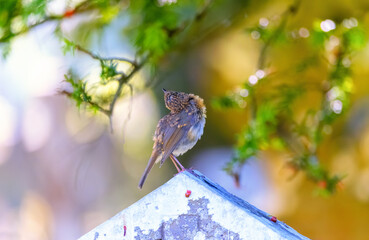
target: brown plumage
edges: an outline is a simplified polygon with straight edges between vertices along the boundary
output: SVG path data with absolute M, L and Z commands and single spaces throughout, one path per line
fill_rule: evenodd
M 177 161 L 174 156 L 178 156 L 183 154 L 193 147 L 203 134 L 203 130 L 205 123 L 206 113 L 206 109 L 202 99 L 198 95 L 183 93 L 184 92 L 167 91 L 163 88 L 164 94 L 165 105 L 171 112 L 160 120 L 156 128 L 153 140 L 154 140 L 154 144 L 152 153 L 146 168 L 137 187 L 142 188 L 147 176 L 154 164 L 160 162 L 160 167 L 168 157 L 174 157 L 175 161 Z

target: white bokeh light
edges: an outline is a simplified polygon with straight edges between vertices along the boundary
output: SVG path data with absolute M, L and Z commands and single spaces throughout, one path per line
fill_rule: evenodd
M 247 97 L 249 93 L 247 89 L 241 89 L 240 91 L 240 95 L 243 97 Z
M 323 30 L 321 31 L 328 32 L 335 29 L 336 27 L 336 26 L 335 22 L 329 19 L 322 21 L 320 25 L 321 29 Z
M 241 99 L 237 101 L 240 108 L 245 108 L 247 106 L 247 102 L 245 100 Z
M 173 4 L 177 2 L 177 0 L 158 0 L 158 2 L 160 6 L 169 5 Z
M 358 22 L 357 19 L 352 17 L 353 18 L 345 19 L 343 21 L 343 26 L 347 28 L 351 28 L 356 27 L 358 26 Z
M 248 82 L 252 85 L 255 85 L 258 81 L 258 77 L 254 75 L 251 75 L 248 80 L 250 81 Z
M 330 105 L 332 110 L 337 114 L 340 114 L 342 111 L 343 105 L 341 101 L 339 100 L 336 100 L 332 101 Z
M 351 66 L 351 61 L 348 57 L 344 57 L 342 60 L 342 62 L 343 66 L 347 68 Z
M 251 37 L 256 40 L 260 38 L 260 33 L 257 31 L 252 31 L 251 33 Z
M 338 97 L 339 97 L 341 93 L 339 88 L 337 87 L 333 87 L 327 92 L 326 96 L 329 101 L 332 101 Z
M 255 74 L 259 79 L 266 77 L 265 76 L 265 72 L 262 70 L 257 70 Z
M 310 35 L 309 30 L 305 28 L 300 28 L 298 32 L 299 32 L 300 37 L 304 38 L 308 38 Z
M 260 18 L 259 20 L 259 24 L 263 27 L 267 27 L 269 23 L 269 20 L 266 18 Z

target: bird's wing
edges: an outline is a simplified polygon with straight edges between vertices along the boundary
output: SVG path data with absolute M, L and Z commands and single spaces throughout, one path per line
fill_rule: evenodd
M 187 136 L 189 130 L 193 123 L 193 116 L 189 115 L 188 112 L 183 111 L 172 115 L 168 115 L 167 123 L 165 128 L 163 130 L 163 149 L 164 153 L 161 159 L 161 166 L 164 162 L 176 148 L 183 138 Z
M 154 149 L 139 183 L 138 187 L 142 188 L 148 174 L 152 168 L 155 162 L 160 160 L 161 166 L 169 156 L 176 148 L 183 137 L 187 137 L 188 132 L 191 127 L 196 123 L 197 119 L 193 115 L 194 113 L 189 114 L 190 112 L 183 111 L 175 114 L 169 114 L 163 117 L 159 122 L 156 129 L 154 137 Z

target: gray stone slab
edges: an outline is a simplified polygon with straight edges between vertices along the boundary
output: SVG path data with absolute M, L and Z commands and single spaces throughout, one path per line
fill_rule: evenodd
M 178 174 L 166 183 L 116 215 L 81 237 L 79 240 L 96 240 L 155 239 L 171 240 L 178 239 L 193 239 L 197 240 L 214 239 L 231 239 L 235 240 L 242 239 L 293 239 L 304 240 L 308 239 L 281 221 L 272 222 L 270 215 L 262 211 L 245 201 L 229 193 L 217 184 L 213 182 L 197 171 L 188 170 Z M 187 190 L 191 190 L 191 196 L 185 197 Z

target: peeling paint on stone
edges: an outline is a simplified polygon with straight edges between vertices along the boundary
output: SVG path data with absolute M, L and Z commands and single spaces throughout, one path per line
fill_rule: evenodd
M 196 200 L 191 200 L 187 203 L 190 208 L 188 212 L 180 215 L 176 218 L 162 223 L 161 227 L 155 231 L 152 231 L 148 234 L 144 234 L 140 228 L 136 226 L 135 230 L 138 234 L 134 238 L 138 240 L 143 239 L 157 239 L 159 236 L 164 239 L 172 240 L 189 239 L 187 240 L 198 239 L 240 239 L 239 235 L 224 228 L 218 223 L 213 221 L 208 208 L 209 200 L 204 197 Z
M 185 171 L 177 175 L 165 184 L 124 210 L 80 238 L 80 240 L 95 240 L 96 235 L 101 240 L 149 239 L 154 240 L 194 239 L 198 240 L 207 239 L 223 239 L 227 240 L 250 239 L 293 239 L 304 240 L 309 239 L 301 235 L 281 221 L 272 222 L 268 214 L 258 209 L 247 202 L 229 193 L 197 171 Z M 191 189 L 191 195 L 187 198 L 184 193 Z M 124 226 L 126 226 L 126 235 L 124 236 Z

